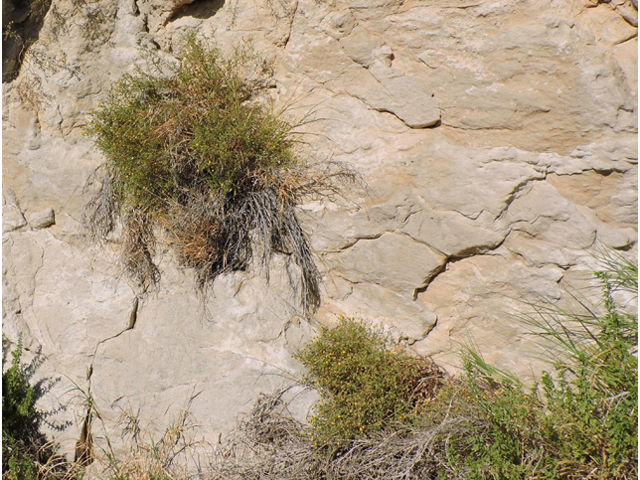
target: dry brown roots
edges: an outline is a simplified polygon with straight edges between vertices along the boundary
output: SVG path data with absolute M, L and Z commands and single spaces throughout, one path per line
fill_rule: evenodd
M 347 441 L 344 450 L 329 452 L 314 445 L 306 426 L 283 413 L 281 402 L 282 391 L 277 394 L 261 398 L 247 420 L 240 425 L 226 445 L 217 450 L 214 460 L 203 477 L 212 480 L 256 480 L 260 479 L 281 480 L 332 480 L 342 479 L 363 480 L 436 479 L 440 471 L 449 471 L 446 456 L 450 440 L 465 434 L 473 423 L 471 419 L 462 417 L 448 418 L 437 425 L 423 429 L 418 429 L 402 426 L 368 437 Z

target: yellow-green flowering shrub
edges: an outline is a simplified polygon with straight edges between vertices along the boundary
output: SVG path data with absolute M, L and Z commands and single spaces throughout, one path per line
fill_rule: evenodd
M 419 417 L 421 406 L 432 398 L 443 377 L 442 371 L 428 358 L 415 356 L 399 345 L 393 343 L 380 331 L 352 318 L 341 317 L 334 329 L 324 329 L 318 337 L 298 353 L 297 357 L 308 370 L 304 382 L 318 390 L 322 398 L 310 419 L 314 432 L 314 440 L 320 445 L 327 443 L 338 446 L 346 440 L 378 431 L 395 423 L 412 422 Z

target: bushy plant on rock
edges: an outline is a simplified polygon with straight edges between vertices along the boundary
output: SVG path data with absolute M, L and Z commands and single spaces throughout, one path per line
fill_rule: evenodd
M 310 419 L 315 443 L 319 445 L 344 446 L 347 440 L 373 433 L 394 425 L 411 423 L 420 418 L 422 407 L 434 397 L 444 377 L 444 372 L 428 358 L 413 355 L 400 345 L 392 343 L 383 332 L 352 318 L 340 317 L 337 326 L 332 329 L 324 329 L 318 337 L 298 353 L 297 357 L 308 370 L 304 383 L 316 389 L 322 397 Z
M 154 258 L 158 229 L 168 233 L 169 242 L 184 265 L 195 269 L 200 287 L 205 286 L 223 272 L 244 270 L 250 265 L 256 241 L 260 246 L 262 265 L 266 267 L 273 252 L 286 254 L 301 270 L 301 302 L 306 313 L 314 310 L 320 302 L 320 274 L 314 262 L 308 239 L 297 218 L 296 207 L 305 200 L 339 193 L 342 183 L 355 181 L 357 177 L 352 169 L 337 162 L 319 162 L 313 165 L 299 158 L 291 125 L 256 101 L 262 87 L 245 79 L 238 73 L 243 58 L 224 59 L 219 51 L 191 39 L 175 66 L 151 62 L 151 73 L 139 71 L 125 76 L 114 85 L 104 103 L 94 114 L 87 131 L 107 159 L 102 189 L 86 206 L 84 220 L 93 233 L 103 237 L 113 231 L 118 217 L 122 218 L 123 230 L 121 261 L 129 276 L 145 286 L 158 280 L 159 274 Z

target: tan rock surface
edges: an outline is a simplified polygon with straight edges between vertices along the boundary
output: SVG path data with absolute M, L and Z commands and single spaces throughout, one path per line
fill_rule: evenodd
M 17 80 L 3 84 L 3 331 L 13 340 L 23 331 L 27 347 L 46 356 L 37 374 L 55 381 L 41 406 L 50 410 L 68 402 L 51 420 L 74 425 L 53 434 L 74 444 L 81 397 L 72 382 L 87 389 L 87 369 L 93 362 L 92 391 L 105 417 L 114 422 L 121 408 L 133 407 L 160 429 L 189 396 L 201 391 L 191 406 L 208 439 L 214 442 L 261 393 L 291 381 L 300 367 L 289 355 L 314 333 L 316 323 L 298 319 L 298 292 L 291 288 L 282 258 L 274 260 L 269 286 L 259 271 L 219 278 L 204 303 L 194 293 L 192 272 L 177 268 L 169 253 L 161 253 L 163 278 L 157 289 L 140 298 L 135 328 L 126 330 L 137 293 L 119 273 L 113 241 L 93 244 L 80 224 L 82 208 L 97 184 L 88 178 L 104 160 L 82 133 L 89 111 L 98 107 L 111 82 L 145 63 L 139 48 L 159 48 L 168 60 L 191 32 L 231 53 L 235 46 L 251 44 L 271 72 L 267 97 L 295 123 L 307 157 L 350 162 L 360 171 L 369 188 L 346 191 L 346 202 L 311 202 L 300 211 L 325 277 L 325 300 L 314 321 L 331 325 L 337 313 L 357 315 L 385 326 L 453 370 L 458 366 L 458 343 L 472 337 L 489 360 L 529 376 L 541 366 L 531 356 L 536 352 L 514 314 L 523 308 L 522 299 L 542 295 L 560 303 L 567 301 L 565 290 L 597 266 L 594 254 L 604 244 L 632 258 L 637 255 L 637 31 L 623 5 L 554 0 L 476 2 L 396 0 L 327 1 L 103 0 L 88 3 L 54 0 L 36 43 L 27 54 Z M 38 230 L 32 220 L 51 207 L 56 222 Z M 312 398 L 307 397 L 295 407 L 302 418 Z

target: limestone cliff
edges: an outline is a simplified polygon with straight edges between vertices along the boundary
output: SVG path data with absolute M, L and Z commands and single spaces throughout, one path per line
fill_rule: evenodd
M 27 348 L 44 356 L 37 375 L 53 380 L 40 408 L 57 412 L 49 418 L 53 424 L 73 423 L 55 435 L 64 440 L 78 438 L 81 396 L 89 387 L 107 423 L 116 421 L 120 409 L 131 406 L 159 427 L 194 393 L 192 411 L 212 441 L 233 425 L 236 414 L 249 409 L 259 393 L 291 381 L 300 367 L 289 355 L 314 333 L 314 323 L 331 324 L 339 312 L 387 325 L 422 354 L 433 354 L 442 365 L 455 368 L 457 343 L 471 335 L 488 360 L 526 375 L 535 369 L 534 350 L 513 314 L 524 306 L 520 299 L 542 295 L 560 304 L 567 299 L 564 287 L 582 288 L 602 245 L 635 257 L 637 235 L 637 12 L 631 2 L 592 3 L 588 0 L 118 0 L 53 0 L 41 22 L 31 19 L 29 50 L 8 60 L 17 77 L 3 82 L 3 333 L 13 340 L 23 331 Z M 94 244 L 81 226 L 81 211 L 96 186 L 91 173 L 105 161 L 83 133 L 89 112 L 97 107 L 112 82 L 144 62 L 140 48 L 160 49 L 167 57 L 182 47 L 189 32 L 228 51 L 247 44 L 263 59 L 273 106 L 293 122 L 303 121 L 296 130 L 307 145 L 304 154 L 350 162 L 365 177 L 367 190 L 347 192 L 348 200 L 305 204 L 301 215 L 324 273 L 324 302 L 313 321 L 302 319 L 282 261 L 276 259 L 269 284 L 259 270 L 218 278 L 204 304 L 195 293 L 192 271 L 178 268 L 169 251 L 161 253 L 162 283 L 142 297 L 120 274 L 113 242 Z M 311 397 L 298 397 L 298 415 L 304 416 Z

